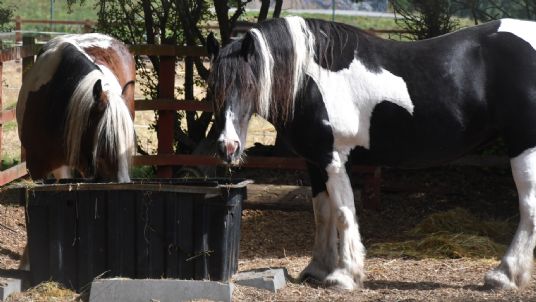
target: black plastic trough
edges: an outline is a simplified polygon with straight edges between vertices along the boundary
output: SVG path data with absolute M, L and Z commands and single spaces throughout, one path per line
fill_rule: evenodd
M 48 280 L 54 280 L 79 291 L 86 288 L 96 276 L 108 277 L 204 279 L 226 281 L 236 272 L 239 248 L 242 203 L 246 196 L 246 186 L 250 181 L 217 179 L 191 180 L 165 179 L 167 180 L 134 181 L 126 184 L 70 181 L 40 184 L 27 188 L 26 197 L 28 234 L 31 272 L 31 280 L 33 284 Z

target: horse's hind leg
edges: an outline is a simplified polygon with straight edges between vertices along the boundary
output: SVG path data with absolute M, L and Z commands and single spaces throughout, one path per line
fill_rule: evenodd
M 337 232 L 335 223 L 332 218 L 331 202 L 327 193 L 326 188 L 327 175 L 324 170 L 316 166 L 309 164 L 308 168 L 313 196 L 313 204 L 315 219 L 315 235 L 312 258 L 310 262 L 300 275 L 301 280 L 315 279 L 313 280 L 323 281 L 326 277 L 336 266 L 338 256 L 337 253 Z
M 339 237 L 339 256 L 337 268 L 327 276 L 326 283 L 349 290 L 362 287 L 364 279 L 364 266 L 365 250 L 362 244 L 357 221 L 353 193 L 350 181 L 346 171 L 345 164 L 347 160 L 347 154 L 340 152 L 333 152 L 333 161 L 326 169 L 328 176 L 328 180 L 326 184 L 331 202 L 331 206 L 332 220 L 336 225 Z
M 485 280 L 485 285 L 489 287 L 498 288 L 515 288 L 525 286 L 530 281 L 533 263 L 533 251 L 536 244 L 536 147 L 525 151 L 520 155 L 511 159 L 511 166 L 514 179 L 517 189 L 519 197 L 520 221 L 518 228 L 512 241 L 506 253 L 503 257 L 499 266 L 487 274 Z

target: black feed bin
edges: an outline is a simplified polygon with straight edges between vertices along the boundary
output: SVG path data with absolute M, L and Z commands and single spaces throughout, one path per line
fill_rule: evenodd
M 168 179 L 164 180 L 136 181 L 124 184 L 112 183 L 97 183 L 74 181 L 38 184 L 27 189 L 26 199 L 28 236 L 32 284 L 52 279 L 78 291 L 87 287 L 96 276 L 106 277 L 202 279 L 226 281 L 237 271 L 242 203 L 246 196 L 246 186 L 250 181 L 217 179 L 187 180 Z

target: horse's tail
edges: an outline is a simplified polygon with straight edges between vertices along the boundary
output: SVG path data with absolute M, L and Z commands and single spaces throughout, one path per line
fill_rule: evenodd
M 105 157 L 110 161 L 117 163 L 117 180 L 121 182 L 126 182 L 130 181 L 129 173 L 132 161 L 132 156 L 135 151 L 135 139 L 134 128 L 131 115 L 126 105 L 121 97 L 109 92 L 106 106 L 99 121 L 96 126 L 93 138 L 94 141 L 90 142 L 92 147 L 92 170 L 98 175 L 97 164 L 99 155 Z M 96 103 L 93 88 L 97 81 L 102 80 L 103 74 L 100 70 L 94 70 L 84 77 L 78 85 L 72 95 L 69 103 L 65 131 L 68 164 L 72 167 L 80 167 L 80 157 L 83 137 L 92 122 L 97 122 L 91 120 Z

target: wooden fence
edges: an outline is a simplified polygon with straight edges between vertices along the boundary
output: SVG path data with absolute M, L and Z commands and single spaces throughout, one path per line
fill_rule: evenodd
M 175 154 L 173 150 L 174 126 L 174 111 L 180 110 L 189 111 L 212 111 L 212 105 L 206 101 L 184 100 L 176 100 L 174 96 L 175 86 L 175 57 L 195 57 L 206 56 L 205 48 L 165 45 L 136 45 L 130 47 L 134 55 L 158 55 L 161 60 L 158 78 L 160 98 L 152 100 L 135 100 L 136 111 L 149 110 L 158 110 L 157 132 L 158 146 L 156 155 L 139 155 L 134 157 L 134 165 L 146 165 L 157 166 L 157 177 L 172 177 L 172 166 L 213 166 L 222 164 L 220 160 L 212 156 L 206 155 L 183 155 Z M 0 51 L 0 72 L 4 62 L 15 60 L 22 60 L 23 79 L 25 73 L 32 65 L 39 48 L 32 37 L 24 37 L 23 46 L 18 46 Z M 369 207 L 377 207 L 379 202 L 380 168 L 371 166 L 355 166 L 351 171 L 364 175 L 364 196 Z M 306 165 L 304 160 L 292 157 L 260 157 L 248 156 L 247 161 L 243 166 L 247 168 L 296 169 L 306 169 Z M 26 167 L 24 162 L 0 173 L 0 186 L 11 181 L 26 175 Z M 2 148 L 2 125 L 15 119 L 15 108 L 0 112 L 0 151 Z M 24 152 L 21 149 L 21 157 L 24 161 Z M 2 93 L 0 85 L 0 96 Z

